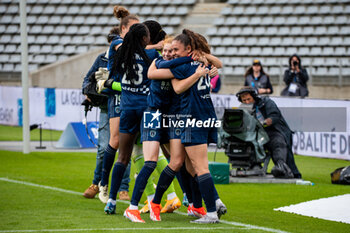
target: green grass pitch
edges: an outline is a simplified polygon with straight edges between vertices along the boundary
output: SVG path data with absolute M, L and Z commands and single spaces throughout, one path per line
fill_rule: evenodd
M 0 232 L 162 232 L 298 232 L 318 232 L 350 232 L 350 224 L 346 224 L 287 213 L 274 211 L 274 208 L 298 203 L 315 199 L 350 193 L 350 186 L 332 185 L 330 181 L 330 172 L 339 167 L 349 165 L 349 161 L 296 156 L 296 162 L 303 175 L 304 179 L 313 181 L 315 186 L 301 186 L 293 184 L 240 184 L 216 185 L 219 195 L 228 208 L 228 213 L 222 217 L 223 223 L 212 225 L 198 225 L 189 223 L 194 219 L 180 213 L 162 214 L 162 222 L 152 222 L 147 214 L 141 215 L 147 223 L 143 224 L 132 223 L 122 216 L 123 212 L 127 207 L 127 203 L 118 202 L 116 215 L 105 215 L 103 211 L 104 205 L 97 199 L 85 199 L 81 194 L 92 182 L 96 154 L 92 153 L 69 153 L 35 152 L 24 154 L 20 152 L 0 151 Z M 228 158 L 222 153 L 217 153 L 215 161 L 226 162 Z M 130 187 L 132 192 L 135 171 L 132 165 Z M 183 198 L 177 180 L 175 185 L 178 196 Z M 213 160 L 214 153 L 208 153 L 209 160 Z M 185 213 L 187 208 L 181 207 L 179 212 Z M 28 182 L 26 183 L 17 183 L 8 181 Z M 142 202 L 146 199 L 143 195 Z

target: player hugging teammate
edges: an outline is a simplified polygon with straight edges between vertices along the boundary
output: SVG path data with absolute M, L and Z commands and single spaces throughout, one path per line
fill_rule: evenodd
M 115 54 L 113 66 L 111 71 L 117 78 L 113 80 L 104 82 L 104 86 L 110 88 L 117 87 L 121 90 L 119 136 L 119 156 L 113 170 L 112 185 L 115 193 L 119 189 L 124 173 L 129 162 L 136 139 L 140 133 L 145 163 L 136 179 L 130 206 L 124 211 L 124 216 L 133 222 L 144 222 L 138 209 L 138 204 L 145 189 L 148 179 L 157 165 L 160 145 L 170 150 L 170 162 L 161 173 L 153 200 L 148 202 L 151 221 L 161 221 L 160 214 L 161 209 L 160 202 L 163 195 L 173 180 L 176 173 L 181 172 L 183 190 L 187 195 L 189 203 L 188 214 L 199 218 L 192 223 L 219 223 L 219 217 L 227 211 L 225 206 L 220 199 L 214 185 L 208 166 L 207 147 L 209 143 L 217 143 L 217 131 L 213 124 L 207 125 L 202 123 L 209 120 L 217 122 L 213 104 L 210 97 L 210 76 L 216 76 L 218 68 L 222 66 L 220 60 L 210 54 L 210 49 L 204 37 L 199 34 L 186 29 L 172 40 L 171 44 L 168 48 L 171 52 L 159 59 L 159 53 L 154 49 L 146 49 L 147 44 L 152 44 L 149 28 L 144 24 L 134 23 L 124 37 L 123 42 Z M 165 121 L 179 122 L 184 120 L 192 124 L 164 126 L 162 118 L 175 116 Z M 207 213 L 202 206 L 202 198 L 206 204 Z M 179 208 L 179 203 L 173 202 L 174 209 Z

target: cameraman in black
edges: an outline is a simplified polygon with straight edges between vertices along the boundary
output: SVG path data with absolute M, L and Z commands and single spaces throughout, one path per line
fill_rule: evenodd
M 239 101 L 244 104 L 252 106 L 253 113 L 256 118 L 263 126 L 270 139 L 265 147 L 269 152 L 275 165 L 270 172 L 276 177 L 281 178 L 301 178 L 301 175 L 295 163 L 292 148 L 292 132 L 277 106 L 273 100 L 266 96 L 264 97 L 258 97 L 254 88 L 250 87 L 243 87 L 236 95 Z
M 309 78 L 306 69 L 303 68 L 300 57 L 296 54 L 293 54 L 289 59 L 289 68 L 285 71 L 284 76 L 284 81 L 286 85 L 284 89 L 281 93 L 282 96 L 297 96 L 304 97 L 308 96 L 309 92 L 307 86 L 307 82 Z

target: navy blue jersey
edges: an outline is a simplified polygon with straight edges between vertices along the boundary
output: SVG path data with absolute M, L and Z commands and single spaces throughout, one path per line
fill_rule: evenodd
M 116 46 L 122 43 L 123 43 L 123 39 L 119 36 L 117 36 L 111 43 L 110 45 L 108 57 L 108 65 L 107 67 L 110 72 L 113 66 L 114 60 L 114 58 L 117 52 L 115 49 Z
M 193 119 L 194 118 L 198 120 L 206 120 L 210 118 L 216 118 L 214 107 L 211 99 L 210 92 L 210 78 L 208 74 L 198 79 L 196 83 L 186 91 L 181 94 L 181 114 L 189 116 Z M 194 74 L 197 68 L 201 63 L 194 61 L 193 62 L 184 64 L 171 69 L 171 71 L 176 79 L 185 79 L 189 77 Z
M 148 107 L 158 109 L 162 109 L 167 108 L 170 106 L 171 108 L 175 107 L 172 102 L 173 98 L 172 97 L 177 94 L 173 91 L 173 90 L 170 79 L 166 79 L 162 80 L 151 80 L 150 91 L 150 92 L 147 99 Z M 165 61 L 162 57 L 157 58 L 157 59 L 155 64 L 158 69 L 161 68 L 170 68 L 178 66 L 178 65 L 192 61 L 191 57 L 181 58 L 174 59 L 169 61 Z
M 138 66 L 138 70 L 136 72 L 137 76 L 133 83 L 126 79 L 126 74 L 118 74 L 119 77 L 121 77 L 122 94 L 121 101 L 121 110 L 128 109 L 142 109 L 147 107 L 147 97 L 149 93 L 150 81 L 147 76 L 149 65 L 148 66 L 139 54 L 135 54 L 137 66 Z M 154 49 L 150 50 L 145 50 L 147 55 L 151 61 L 155 59 L 159 57 L 159 53 Z

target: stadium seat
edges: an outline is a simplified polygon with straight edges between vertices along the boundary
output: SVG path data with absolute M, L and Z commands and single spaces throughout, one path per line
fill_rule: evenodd
M 311 47 L 310 54 L 314 56 L 320 56 L 322 54 L 321 47 Z
M 299 47 L 298 52 L 299 55 L 302 56 L 309 56 L 310 55 L 309 52 L 310 54 L 310 49 L 307 47 Z
M 286 35 L 290 35 L 290 31 L 289 27 L 279 27 L 277 33 L 275 34 L 282 36 Z
M 230 13 L 232 15 L 241 15 L 246 12 L 244 12 L 245 8 L 241 6 L 237 6 L 233 7 Z
M 252 47 L 250 51 L 251 51 L 251 54 L 250 55 L 256 56 L 260 56 L 262 53 L 261 47 Z M 251 64 L 251 61 L 250 62 Z
M 278 46 L 281 45 L 282 41 L 281 37 L 279 37 L 275 36 L 277 37 L 272 37 L 270 41 L 270 45 L 274 46 Z
M 209 44 L 212 46 L 220 46 L 222 44 L 221 37 L 213 37 L 212 39 L 211 37 Z M 229 38 L 233 39 L 231 37 L 227 37 Z M 225 45 L 224 43 L 223 45 Z
M 30 45 L 28 49 L 29 53 L 38 53 L 40 50 L 40 45 Z
M 327 56 L 331 56 L 334 55 L 334 51 L 333 47 L 324 47 L 323 50 L 322 54 Z
M 250 55 L 250 48 L 248 47 L 239 47 L 238 50 L 237 54 L 241 56 L 246 56 Z
M 36 63 L 40 64 L 45 62 L 45 56 L 43 55 L 35 55 L 33 61 L 35 63 Z
M 249 15 L 255 15 L 257 11 L 257 7 L 255 6 L 250 6 L 246 8 L 245 7 L 244 14 Z
M 225 46 L 232 46 L 234 43 L 234 38 L 230 37 L 224 37 L 222 41 L 222 45 Z
M 232 8 L 228 7 L 226 7 L 222 9 L 221 14 L 225 16 L 227 15 L 227 16 L 232 14 L 231 11 L 232 13 Z
M 77 53 L 81 54 L 87 52 L 88 50 L 88 46 L 78 46 L 77 49 Z
M 228 26 L 232 26 L 236 25 L 237 19 L 236 17 L 227 17 L 225 21 L 224 25 Z
M 169 7 L 166 7 L 164 14 L 169 15 L 173 15 L 177 14 L 177 12 L 176 7 L 172 6 L 167 6 Z
M 252 46 L 257 45 L 258 38 L 254 37 L 248 37 L 246 40 L 246 45 Z
M 80 9 L 79 14 L 84 15 L 90 15 L 90 14 L 92 10 L 93 9 L 89 6 L 82 6 Z
M 331 10 L 331 13 L 336 15 L 339 14 L 343 14 L 344 10 L 342 5 L 334 5 Z
M 279 12 L 283 15 L 289 15 L 293 13 L 294 8 L 291 6 L 290 6 L 286 5 L 288 6 L 283 6 L 281 12 Z
M 157 2 L 159 3 L 157 4 L 164 5 L 170 5 L 171 4 L 171 0 L 161 0 Z
M 217 30 L 217 35 L 221 35 L 224 36 L 229 35 L 230 31 L 231 30 L 227 27 L 220 27 L 218 31 Z
M 339 24 L 337 25 L 342 24 L 348 24 L 349 20 L 348 22 L 348 17 L 343 15 L 339 16 L 336 16 L 335 20 L 335 24 Z
M 266 33 L 264 30 L 264 34 L 271 36 L 274 36 L 278 34 L 278 30 L 277 27 L 268 27 L 266 31 Z
M 344 47 L 335 47 L 334 55 L 335 54 L 337 56 L 345 56 L 349 54 L 346 54 L 346 48 Z
M 173 27 L 167 26 L 162 28 L 164 29 L 163 30 L 168 34 L 170 34 L 170 35 L 175 33 L 175 31 Z
M 47 44 L 48 37 L 45 35 L 40 35 L 38 36 L 37 37 L 35 43 L 40 44 Z M 51 45 L 46 45 L 49 46 Z
M 182 15 L 187 15 L 188 13 L 188 8 L 186 7 L 181 6 L 179 7 L 178 7 L 175 13 L 177 15 L 184 16 Z
M 2 68 L 2 71 L 13 71 L 15 66 L 13 65 L 15 64 L 9 63 L 5 63 Z
M 10 58 L 8 54 L 0 54 L 0 62 L 6 62 L 10 60 Z
M 251 16 L 249 22 L 248 21 L 249 25 L 254 26 L 256 26 L 258 23 L 262 21 L 263 16 Z
M 11 41 L 12 37 L 11 35 L 2 35 L 0 39 L 1 43 L 7 44 L 8 43 Z
M 229 47 L 226 51 L 224 48 L 223 53 L 224 54 L 228 56 L 236 56 L 237 54 L 237 47 Z
M 243 31 L 241 33 L 242 35 L 246 35 L 249 36 L 255 33 L 254 32 L 254 31 L 252 27 L 246 26 L 248 27 L 243 27 Z
M 281 56 L 285 55 L 285 48 L 283 47 L 275 47 L 274 51 L 274 55 L 277 56 Z
M 274 18 L 274 25 L 286 25 L 293 24 L 294 26 L 295 22 L 289 21 L 291 22 L 288 22 L 288 18 L 287 18 L 284 16 L 278 16 Z
M 269 37 L 261 37 L 258 39 L 258 43 L 260 46 L 264 46 L 269 45 L 270 39 L 269 41 Z
M 275 5 L 277 6 L 272 6 L 269 10 L 269 14 L 272 15 L 279 15 L 281 12 L 282 11 L 281 6 Z
M 261 55 L 266 56 L 272 56 L 273 54 L 273 48 L 271 47 L 263 47 L 262 50 Z
M 12 54 L 10 59 L 5 60 L 5 62 L 9 61 L 17 63 L 20 63 L 21 61 L 21 55 L 19 54 Z

